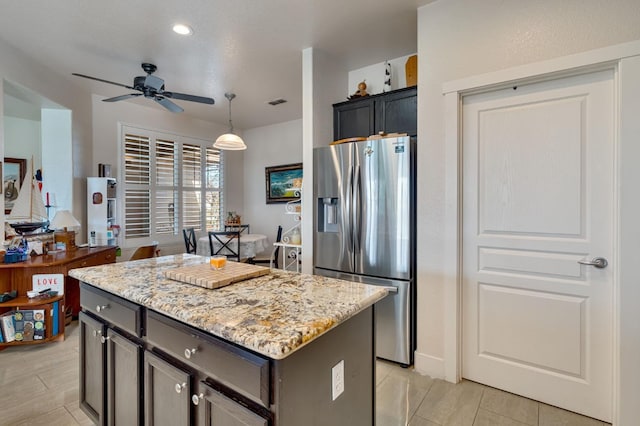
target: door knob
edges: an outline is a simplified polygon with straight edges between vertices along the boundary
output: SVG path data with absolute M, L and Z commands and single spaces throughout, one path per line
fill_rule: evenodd
M 198 394 L 196 394 L 192 395 L 192 401 L 193 405 L 199 405 L 200 401 L 204 398 L 204 394 L 202 393 Z
M 594 258 L 590 261 L 584 260 L 580 260 L 577 262 L 583 265 L 592 266 L 593 266 L 600 269 L 606 268 L 608 265 L 608 260 L 602 257 L 595 257 L 597 258 Z

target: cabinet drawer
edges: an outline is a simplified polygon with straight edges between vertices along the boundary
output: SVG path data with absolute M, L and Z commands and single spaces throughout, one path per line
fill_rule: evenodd
M 142 337 L 143 333 L 142 320 L 142 307 L 132 303 L 112 294 L 90 286 L 81 282 L 80 291 L 80 303 L 83 308 L 110 323 L 138 337 Z
M 69 269 L 81 268 L 93 266 L 97 266 L 116 262 L 115 261 L 115 249 L 106 252 L 98 253 L 82 259 L 69 263 L 67 268 Z
M 270 422 L 269 419 L 262 417 L 236 402 L 226 397 L 224 394 L 220 393 L 203 381 L 198 384 L 197 392 L 192 398 L 192 402 L 199 407 L 198 417 L 200 418 L 199 425 L 215 425 L 219 424 L 239 426 L 269 426 Z
M 259 403 L 266 407 L 269 407 L 269 361 L 263 358 L 243 350 L 186 325 L 148 310 L 147 323 L 147 340 L 158 348 L 204 373 L 213 379 Z

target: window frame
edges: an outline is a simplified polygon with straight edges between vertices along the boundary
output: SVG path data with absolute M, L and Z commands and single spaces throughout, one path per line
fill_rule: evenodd
M 218 223 L 223 225 L 225 195 L 224 188 L 224 151 L 219 150 L 219 179 L 217 187 L 207 187 L 207 164 L 208 150 L 212 149 L 213 141 L 190 136 L 180 135 L 169 131 L 153 130 L 139 126 L 128 124 L 120 124 L 118 151 L 118 188 L 118 219 L 121 229 L 120 241 L 123 248 L 135 247 L 156 242 L 163 244 L 175 244 L 183 241 L 182 230 L 184 226 L 184 215 L 183 196 L 186 191 L 196 190 L 200 195 L 200 215 L 201 231 L 207 230 L 207 193 L 219 193 L 219 208 Z M 176 172 L 175 197 L 178 203 L 176 210 L 178 217 L 174 233 L 163 234 L 157 232 L 154 225 L 156 221 L 156 206 L 155 202 L 157 191 L 172 190 L 172 186 L 158 185 L 156 173 L 156 143 L 158 139 L 164 141 L 173 141 L 177 157 Z M 126 184 L 125 179 L 125 143 L 128 133 L 149 138 L 149 184 Z M 128 188 L 148 188 L 150 192 L 149 203 L 149 236 L 127 238 L 126 225 L 126 192 Z M 200 187 L 184 187 L 182 163 L 183 153 L 184 144 L 200 146 Z

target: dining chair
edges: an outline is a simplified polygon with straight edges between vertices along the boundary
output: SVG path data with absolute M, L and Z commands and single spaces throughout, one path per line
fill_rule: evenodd
M 209 231 L 208 233 L 211 255 L 226 255 L 229 260 L 235 260 L 239 262 L 245 260 L 240 258 L 240 231 Z
M 185 253 L 196 254 L 197 248 L 197 241 L 195 232 L 195 228 L 191 227 L 192 228 L 187 228 L 183 229 L 183 233 L 186 251 Z
M 157 248 L 159 243 L 155 243 L 150 245 L 138 247 L 131 256 L 129 260 L 133 260 L 146 259 L 156 257 L 158 257 L 160 250 Z
M 225 225 L 225 231 L 237 231 L 241 233 L 245 232 L 246 230 L 246 234 L 250 234 L 250 225 L 248 224 L 242 224 L 240 225 Z
M 254 257 L 250 261 L 250 263 L 255 264 L 264 264 L 271 265 L 271 259 L 272 261 L 271 253 L 268 253 L 267 256 Z M 275 269 L 279 268 L 279 256 L 280 246 L 276 246 L 275 250 L 273 252 L 273 265 Z M 281 242 L 283 229 L 282 226 L 278 226 L 275 242 Z

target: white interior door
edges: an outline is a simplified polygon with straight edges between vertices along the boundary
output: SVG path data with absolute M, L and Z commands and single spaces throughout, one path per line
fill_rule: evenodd
M 614 147 L 614 74 L 609 70 L 468 96 L 463 101 L 463 272 L 462 297 L 463 329 L 462 371 L 465 378 L 610 422 L 612 409 L 612 334 Z M 599 268 L 578 263 L 598 257 L 608 259 L 609 267 Z

